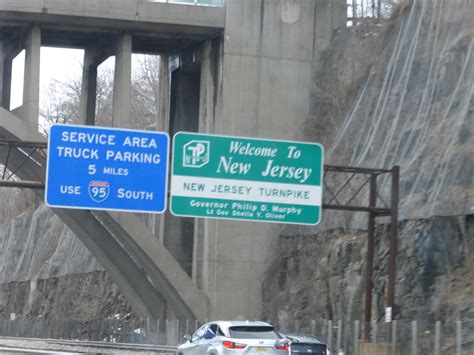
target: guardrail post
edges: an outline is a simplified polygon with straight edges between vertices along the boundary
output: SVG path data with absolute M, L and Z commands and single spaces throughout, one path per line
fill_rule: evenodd
M 341 352 L 342 334 L 342 320 L 339 320 L 338 322 L 337 331 L 336 350 L 339 352 Z
M 371 355 L 377 355 L 376 353 L 377 335 L 377 325 L 376 321 L 372 321 L 372 334 L 371 351 Z
M 440 349 L 440 335 L 441 323 L 440 321 L 436 321 L 435 326 L 435 330 L 434 349 L 434 355 L 439 355 Z
M 329 348 L 331 348 L 332 334 L 332 320 L 328 320 L 327 329 L 327 341 L 326 343 Z
M 313 320 L 311 322 L 311 334 L 314 335 L 315 335 L 316 331 L 316 322 L 317 321 Z
M 460 320 L 457 320 L 456 323 L 456 355 L 461 355 L 462 353 L 462 324 Z
M 411 326 L 412 324 L 412 355 L 417 355 L 417 321 L 412 321 Z
M 176 344 L 179 344 L 180 342 L 180 338 L 179 340 L 180 334 L 180 320 L 178 319 L 176 319 Z
M 358 351 L 359 335 L 359 322 L 357 319 L 354 323 L 354 355 L 358 355 Z
M 391 344 L 390 355 L 396 355 L 397 334 L 397 321 L 395 320 L 394 319 L 391 323 Z

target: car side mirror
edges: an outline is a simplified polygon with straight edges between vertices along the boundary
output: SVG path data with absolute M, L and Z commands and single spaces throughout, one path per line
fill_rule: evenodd
M 188 334 L 184 335 L 184 337 L 185 341 L 190 342 L 192 342 L 192 336 Z

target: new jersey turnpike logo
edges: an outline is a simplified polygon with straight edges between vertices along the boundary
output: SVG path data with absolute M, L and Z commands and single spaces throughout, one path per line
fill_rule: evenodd
M 183 146 L 183 166 L 185 167 L 198 168 L 206 165 L 209 161 L 210 142 L 201 140 L 193 140 Z

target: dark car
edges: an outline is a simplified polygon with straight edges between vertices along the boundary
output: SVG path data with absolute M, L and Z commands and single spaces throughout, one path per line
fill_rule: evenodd
M 295 334 L 284 334 L 286 338 L 290 340 L 290 347 L 289 354 L 301 354 L 324 355 L 330 355 L 330 351 L 327 345 L 319 340 L 319 339 L 311 335 Z

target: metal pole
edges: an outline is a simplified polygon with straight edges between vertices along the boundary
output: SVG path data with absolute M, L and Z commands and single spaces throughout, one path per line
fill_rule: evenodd
M 399 166 L 394 166 L 392 170 L 391 202 L 391 214 L 389 244 L 388 276 L 387 301 L 387 307 L 392 307 L 392 317 L 395 313 L 395 289 L 396 267 L 398 228 L 398 212 L 399 190 L 399 182 L 400 170 Z
M 368 223 L 368 230 L 367 251 L 366 262 L 365 285 L 365 293 L 364 316 L 365 327 L 364 328 L 364 339 L 369 341 L 370 333 L 371 312 L 372 304 L 373 276 L 374 252 L 375 236 L 374 238 L 375 230 L 375 215 L 373 212 L 369 212 Z M 376 203 L 376 175 L 372 173 L 370 177 L 369 196 L 369 207 L 375 207 Z

